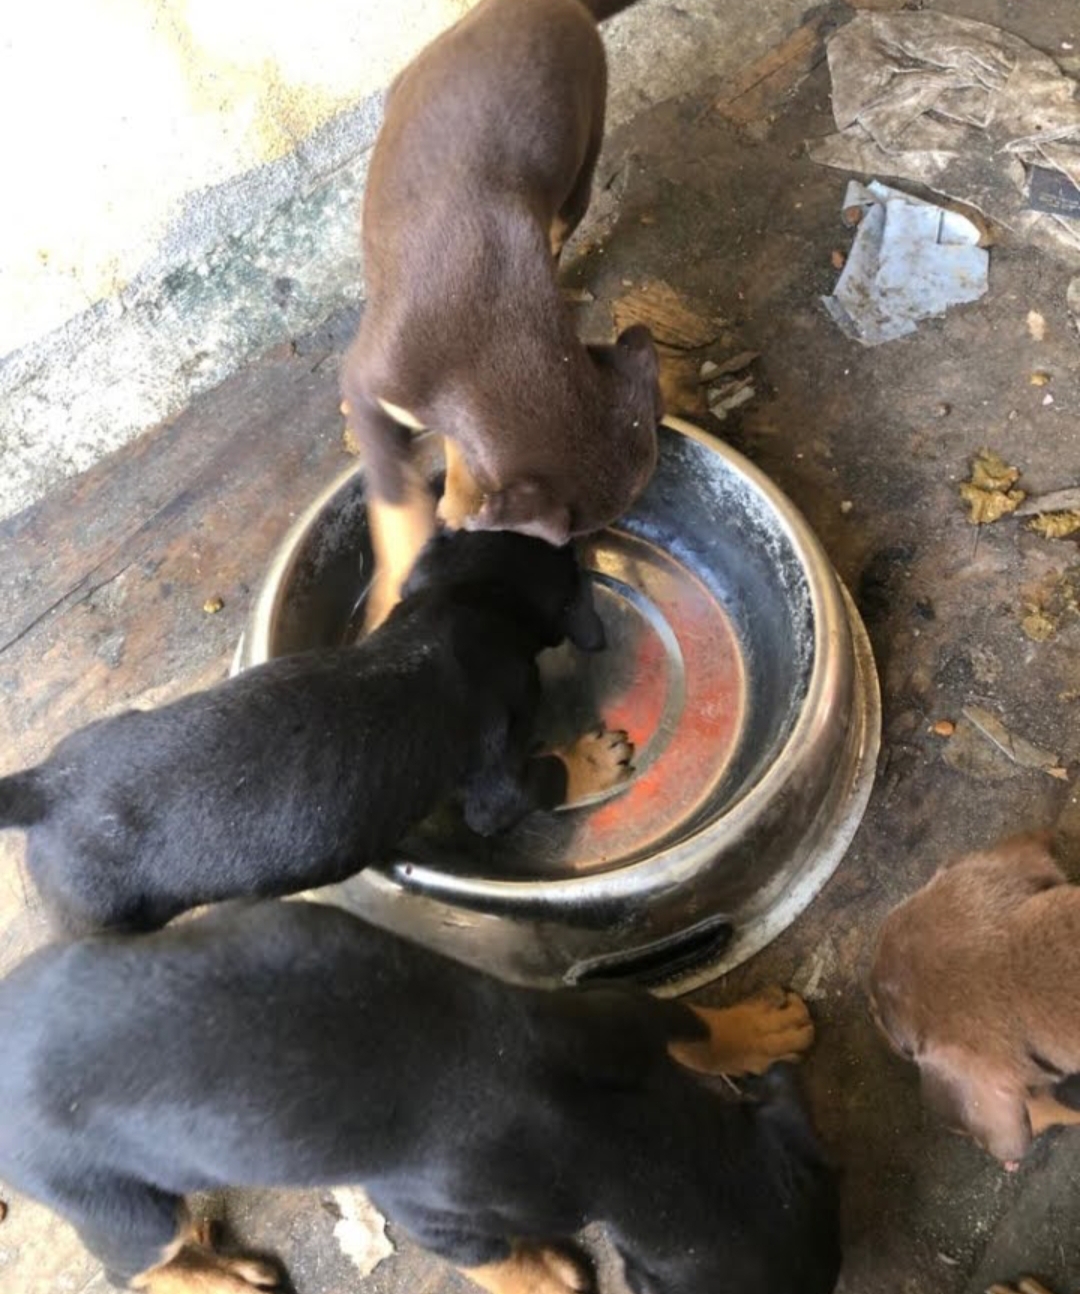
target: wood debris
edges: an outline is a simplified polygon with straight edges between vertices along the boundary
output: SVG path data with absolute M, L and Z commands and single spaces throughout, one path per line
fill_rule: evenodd
M 723 332 L 725 320 L 702 312 L 668 284 L 660 280 L 647 280 L 612 303 L 612 317 L 617 332 L 636 324 L 645 324 L 652 334 L 659 358 L 661 392 L 666 410 L 677 414 L 698 415 L 706 413 L 706 399 L 702 387 L 704 367 L 695 353 L 716 342 Z M 713 365 L 715 374 L 731 371 L 725 366 L 733 361 Z
M 760 352 L 748 350 L 738 353 L 718 363 L 713 363 L 708 378 L 705 374 L 706 365 L 702 365 L 702 379 L 707 380 L 724 375 L 740 373 L 747 368 L 752 362 L 760 357 Z
M 647 280 L 612 304 L 612 315 L 618 333 L 635 324 L 646 324 L 658 346 L 672 348 L 679 351 L 700 350 L 715 341 L 724 327 L 724 320 L 708 316 L 692 306 L 671 285 L 659 280 Z
M 1067 770 L 1061 766 L 1059 756 L 1044 749 L 1010 732 L 1000 720 L 988 710 L 977 706 L 964 706 L 962 713 L 966 719 L 1013 762 L 1021 767 L 1036 769 L 1060 780 L 1067 780 Z
M 1017 510 L 1017 516 L 1033 515 L 1080 509 L 1080 488 L 1070 487 L 1036 496 L 1030 496 Z

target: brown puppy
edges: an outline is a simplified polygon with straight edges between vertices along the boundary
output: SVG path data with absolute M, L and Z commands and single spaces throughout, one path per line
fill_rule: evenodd
M 923 1094 L 931 1107 L 970 1134 L 999 1159 L 1011 1163 L 1023 1156 L 1033 1137 L 1054 1124 L 1080 1122 L 1080 1112 L 1059 1103 L 1054 1089 L 1080 1071 L 1080 889 L 1069 885 L 1050 855 L 1048 833 L 1014 837 L 987 851 L 969 855 L 940 870 L 927 885 L 891 912 L 883 925 L 871 974 L 870 993 L 876 1020 L 896 1049 L 919 1065 Z
M 646 327 L 631 327 L 611 346 L 583 346 L 556 282 L 554 259 L 586 209 L 603 130 L 607 66 L 596 22 L 630 0 L 484 0 L 422 52 L 393 82 L 367 179 L 363 217 L 367 304 L 357 339 L 345 359 L 342 379 L 343 409 L 366 458 L 371 493 L 369 508 L 378 573 L 369 603 L 369 624 L 377 623 L 397 598 L 397 589 L 434 525 L 434 502 L 412 458 L 412 431 L 429 427 L 447 438 L 447 483 L 440 514 L 450 525 L 521 531 L 558 544 L 601 528 L 622 513 L 644 487 L 654 467 L 660 402 L 656 353 Z

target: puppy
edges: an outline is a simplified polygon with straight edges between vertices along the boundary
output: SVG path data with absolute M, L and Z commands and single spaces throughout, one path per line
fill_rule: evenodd
M 129 711 L 94 723 L 63 740 L 43 764 L 0 780 L 0 824 L 28 829 L 28 867 L 47 905 L 68 933 L 100 928 L 152 929 L 192 906 L 229 897 L 285 894 L 340 879 L 388 856 L 407 831 L 454 791 L 462 792 L 467 824 L 485 835 L 507 828 L 528 812 L 578 799 L 627 777 L 632 750 L 623 733 L 589 734 L 564 753 L 530 755 L 534 717 L 540 694 L 536 655 L 567 638 L 586 651 L 603 647 L 603 628 L 572 550 L 516 534 L 460 532 L 435 538 L 421 556 L 392 619 L 360 645 L 281 658 L 155 711 Z
M 68 1220 L 115 1280 L 157 1294 L 236 1294 L 275 1282 L 266 1264 L 220 1257 L 192 1238 L 181 1197 L 196 1190 L 235 1186 L 364 1184 L 383 1213 L 493 1294 L 570 1294 L 588 1285 L 577 1261 L 544 1241 L 568 1237 L 594 1219 L 609 1227 L 636 1294 L 829 1294 L 839 1264 L 836 1188 L 788 1080 L 770 1076 L 755 1100 L 722 1100 L 697 1075 L 789 1058 L 810 1044 L 813 1029 L 801 1000 L 787 995 L 717 1011 L 656 1000 L 644 991 L 612 986 L 547 992 L 511 986 L 404 941 L 328 905 L 272 901 L 229 905 L 141 939 L 114 935 L 39 950 L 0 984 L 0 1175 Z
M 652 474 L 661 406 L 656 351 L 646 327 L 629 328 L 612 346 L 583 346 L 556 282 L 554 258 L 585 212 L 603 132 L 607 68 L 596 20 L 624 7 L 628 0 L 484 0 L 421 53 L 392 84 L 364 190 L 363 232 L 367 301 L 357 339 L 343 362 L 342 391 L 349 428 L 364 452 L 372 495 L 369 506 L 378 573 L 369 611 L 371 624 L 387 613 L 413 557 L 432 529 L 434 502 L 411 457 L 412 430 L 430 428 L 446 437 L 447 473 L 441 515 L 450 525 L 517 530 L 559 543 L 605 526 L 625 511 Z
M 1080 1122 L 1080 1113 L 1068 1107 L 1080 1082 L 1080 891 L 1068 884 L 1050 855 L 1048 834 L 1017 836 L 989 850 L 967 856 L 938 872 L 926 886 L 890 913 L 882 928 L 870 979 L 871 1002 L 879 1025 L 897 1050 L 918 1064 L 923 1095 L 931 1107 L 979 1141 L 993 1155 L 1011 1165 L 1025 1153 L 1033 1137 L 1053 1124 Z

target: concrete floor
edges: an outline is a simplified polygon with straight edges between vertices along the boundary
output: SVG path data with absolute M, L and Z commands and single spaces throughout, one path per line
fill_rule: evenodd
M 823 1137 L 843 1172 L 846 1294 L 977 1294 L 991 1281 L 1033 1271 L 1059 1294 L 1080 1290 L 1080 1133 L 1050 1134 L 1011 1176 L 971 1145 L 938 1128 L 919 1107 L 915 1073 L 888 1052 L 869 1022 L 861 982 L 877 924 L 889 906 L 918 886 L 945 857 L 1025 826 L 1056 825 L 1065 862 L 1080 879 L 1080 724 L 1080 556 L 1073 541 L 1044 541 L 1008 519 L 976 533 L 956 496 L 972 454 L 987 444 L 1023 469 L 1023 484 L 1035 494 L 1075 483 L 1080 451 L 1078 339 L 1064 307 L 1068 270 L 1020 247 L 993 249 L 988 296 L 879 349 L 865 350 L 841 336 L 817 303 L 837 277 L 830 256 L 851 242 L 838 214 L 847 177 L 809 163 L 802 142 L 831 129 L 826 68 L 822 65 L 758 119 L 736 126 L 711 109 L 718 86 L 656 104 L 614 130 L 601 172 L 605 189 L 569 255 L 567 279 L 594 294 L 582 325 L 644 278 L 663 279 L 700 308 L 730 321 L 714 353 L 757 350 L 757 398 L 721 425 L 707 424 L 771 473 L 804 512 L 856 597 L 874 643 L 883 687 L 884 734 L 877 786 L 853 847 L 819 901 L 769 949 L 699 998 L 721 1004 L 770 979 L 796 985 L 813 1004 L 819 1041 L 804 1070 Z M 440 1294 L 468 1286 L 389 1228 L 398 1251 L 361 1282 L 332 1235 L 339 1207 L 327 1193 L 226 1195 L 216 1202 L 236 1240 L 280 1254 L 299 1294 Z M 301 374 L 318 440 L 302 472 L 327 477 L 336 466 L 333 362 L 352 321 L 343 318 L 313 342 L 269 357 L 192 406 L 180 429 L 187 437 L 217 438 L 249 417 L 252 387 Z M 12 1208 L 0 1231 L 0 1284 L 20 1291 L 96 1289 L 100 1279 L 79 1257 L 67 1232 L 24 1201 L 9 1197 Z M 931 7 L 999 23 L 1050 52 L 1078 37 L 1075 0 L 942 0 Z M 1068 782 L 1016 766 L 962 725 L 951 740 L 929 730 L 973 703 L 991 710 L 1015 733 L 1059 754 Z M 187 675 L 204 678 L 221 665 L 245 607 L 228 601 L 210 642 L 178 620 L 174 646 L 198 659 Z M 1055 636 L 1035 642 L 1020 627 L 1031 604 L 1053 596 L 1062 615 Z M 5 701 L 12 733 L 33 714 L 12 692 Z M 1024 321 L 1032 309 L 1047 319 L 1045 340 L 1033 340 Z M 1035 369 L 1052 375 L 1048 388 L 1030 385 Z M 603 1265 L 606 1290 L 618 1289 L 617 1275 Z M 40 733 L 17 742 L 24 751 L 40 744 Z

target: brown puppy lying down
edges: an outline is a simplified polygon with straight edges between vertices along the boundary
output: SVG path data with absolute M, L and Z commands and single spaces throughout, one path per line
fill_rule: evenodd
M 656 353 L 646 327 L 629 328 L 614 345 L 584 346 L 557 283 L 555 258 L 586 210 L 603 133 L 607 66 L 596 22 L 630 0 L 481 0 L 471 12 L 421 52 L 392 84 L 364 192 L 363 239 L 367 301 L 358 337 L 343 362 L 342 393 L 350 430 L 363 449 L 371 492 L 369 508 L 378 579 L 368 604 L 368 624 L 377 624 L 397 598 L 397 589 L 434 525 L 434 501 L 413 459 L 413 431 L 427 427 L 447 438 L 447 482 L 440 514 L 449 525 L 532 533 L 555 544 L 601 529 L 625 511 L 650 478 L 656 460 L 656 427 L 661 411 Z
M 1006 1163 L 1013 1163 L 1026 1153 L 1032 1139 L 1051 1125 L 1080 1122 L 1080 1112 L 1061 1102 L 1073 1099 L 1080 1073 L 1080 888 L 1069 885 L 1050 855 L 1048 833 L 1013 837 L 989 850 L 969 855 L 940 870 L 925 887 L 892 911 L 884 922 L 871 974 L 870 993 L 876 1020 L 896 1049 L 919 1065 L 923 1094 L 929 1105 Z

